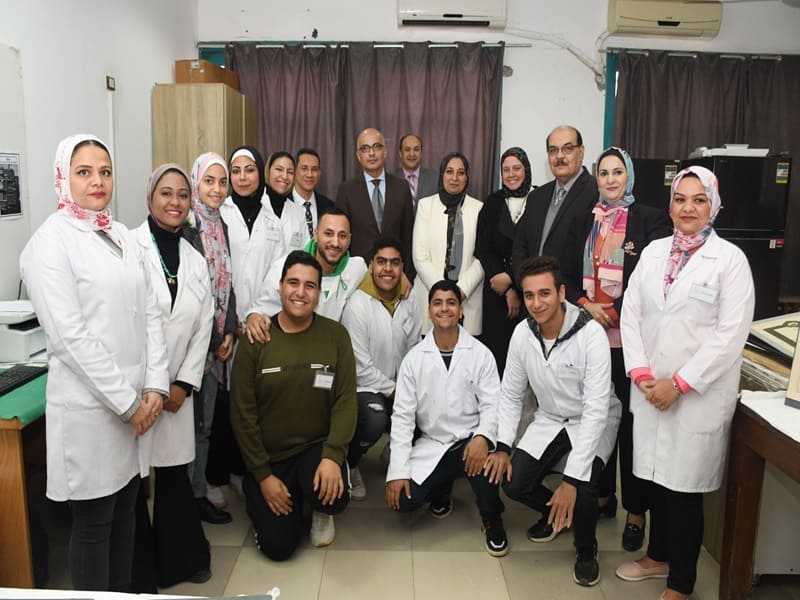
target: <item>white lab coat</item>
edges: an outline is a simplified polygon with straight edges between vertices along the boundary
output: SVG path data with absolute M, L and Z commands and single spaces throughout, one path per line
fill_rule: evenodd
M 516 446 L 537 460 L 562 429 L 566 431 L 572 446 L 563 469 L 564 475 L 580 481 L 589 481 L 595 456 L 607 463 L 614 446 L 621 415 L 621 404 L 613 392 L 609 343 L 603 328 L 592 319 L 569 337 L 565 337 L 579 318 L 579 308 L 566 302 L 565 318 L 558 340 L 546 358 L 541 343 L 526 320 L 517 325 L 512 335 L 502 385 L 503 395 L 500 403 L 498 440 L 509 446 L 513 444 L 521 414 L 525 392 L 529 384 L 537 399 L 538 405 L 532 421 Z
M 412 250 L 414 267 L 418 271 L 411 297 L 417 302 L 420 313 L 423 317 L 423 330 L 429 330 L 432 325 L 428 313 L 428 293 L 433 284 L 443 279 L 447 245 L 447 213 L 437 194 L 418 200 L 414 225 Z M 472 196 L 466 195 L 462 207 L 463 235 L 463 252 L 457 284 L 467 297 L 462 303 L 464 314 L 463 325 L 471 335 L 480 335 L 482 331 L 482 285 L 484 273 L 481 263 L 474 255 L 478 216 L 483 204 Z
M 47 497 L 57 501 L 94 499 L 116 493 L 145 468 L 139 461 L 139 444 L 133 426 L 121 419 L 141 396 L 143 388 L 169 393 L 166 347 L 161 317 L 135 238 L 123 225 L 114 221 L 113 228 L 122 241 L 123 255 L 119 257 L 103 238 L 84 222 L 54 212 L 31 237 L 20 257 L 20 270 L 38 318 L 45 331 L 49 363 L 46 412 L 47 430 Z
M 228 228 L 228 235 L 231 256 L 233 287 L 235 293 L 239 320 L 244 323 L 250 307 L 257 298 L 263 281 L 273 262 L 287 252 L 281 220 L 274 214 L 266 191 L 262 197 L 260 211 L 253 225 L 252 233 L 248 232 L 247 226 L 238 208 L 229 196 L 220 207 L 220 213 Z
M 391 427 L 391 457 L 386 480 L 410 479 L 420 485 L 427 479 L 446 452 L 454 443 L 474 435 L 483 435 L 494 447 L 497 437 L 497 409 L 501 391 L 496 362 L 490 351 L 463 328 L 459 326 L 459 336 L 448 370 L 435 343 L 433 330 L 405 356 L 398 373 Z M 416 425 L 423 433 L 411 446 Z
M 342 272 L 336 275 L 323 275 L 319 300 L 315 309 L 316 313 L 336 321 L 340 321 L 345 305 L 348 300 L 358 288 L 367 272 L 367 267 L 362 257 L 348 256 L 346 264 Z M 275 261 L 264 279 L 256 300 L 247 313 L 259 313 L 272 316 L 278 313 L 281 309 L 280 288 L 280 278 L 287 255 L 283 255 Z
M 648 366 L 655 378 L 670 378 L 677 373 L 694 390 L 682 396 L 663 413 L 651 405 L 635 385 L 631 385 L 631 410 L 634 415 L 633 444 L 633 469 L 636 476 L 680 492 L 706 492 L 716 490 L 721 483 L 731 422 L 737 401 L 743 347 L 750 329 L 754 308 L 754 288 L 748 261 L 740 249 L 713 233 L 689 260 L 670 287 L 668 298 L 664 298 L 663 281 L 672 238 L 656 240 L 646 247 L 630 279 L 621 316 L 621 334 L 626 370 Z
M 171 306 L 171 297 L 147 220 L 136 231 L 136 237 L 142 251 L 156 300 L 162 316 L 167 346 L 170 383 L 177 381 L 185 382 L 198 391 L 201 385 L 208 351 L 214 315 L 208 267 L 204 257 L 183 238 L 179 243 L 178 287 L 174 306 Z M 140 451 L 144 464 L 160 467 L 182 465 L 194 461 L 195 449 L 194 408 L 191 393 L 176 413 L 164 411 L 154 425 L 140 440 Z
M 397 373 L 401 362 L 410 349 L 419 342 L 421 335 L 421 319 L 413 300 L 400 299 L 392 316 L 380 300 L 358 288 L 346 303 L 341 322 L 348 330 L 352 342 L 356 363 L 357 392 L 369 392 L 389 396 L 394 392 Z

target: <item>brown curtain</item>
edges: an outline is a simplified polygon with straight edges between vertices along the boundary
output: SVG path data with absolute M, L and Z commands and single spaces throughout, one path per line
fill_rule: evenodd
M 632 156 L 643 158 L 664 158 L 685 157 L 698 146 L 718 147 L 726 143 L 747 143 L 754 147 L 769 148 L 771 153 L 786 152 L 794 158 L 793 169 L 800 165 L 800 109 L 800 56 L 784 56 L 779 59 L 703 54 L 688 56 L 652 51 L 647 53 L 619 51 L 618 82 L 613 139 L 615 144 L 627 149 Z M 800 177 L 791 174 L 785 235 L 786 239 L 781 281 L 781 296 L 792 302 L 800 301 L 800 273 L 794 265 L 800 257 Z
M 503 46 L 485 46 L 480 43 L 462 43 L 440 47 L 426 43 L 406 43 L 401 47 L 383 47 L 374 43 L 351 43 L 336 48 L 260 47 L 250 44 L 229 44 L 226 48 L 226 67 L 237 71 L 242 92 L 254 99 L 260 108 L 261 120 L 260 148 L 266 155 L 281 148 L 294 152 L 301 146 L 315 147 L 322 157 L 323 175 L 319 191 L 333 198 L 340 183 L 358 174 L 355 146 L 358 133 L 366 127 L 377 127 L 384 134 L 388 148 L 387 171 L 399 166 L 397 151 L 399 140 L 405 133 L 414 132 L 423 138 L 423 165 L 438 171 L 440 159 L 448 152 L 458 150 L 467 155 L 471 168 L 469 192 L 480 199 L 487 195 L 497 178 Z

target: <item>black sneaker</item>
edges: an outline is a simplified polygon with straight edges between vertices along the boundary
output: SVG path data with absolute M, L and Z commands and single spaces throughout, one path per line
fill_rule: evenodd
M 232 522 L 232 515 L 226 511 L 220 509 L 216 507 L 204 496 L 196 499 L 197 508 L 201 520 L 211 524 L 226 524 Z
M 576 583 L 582 586 L 594 586 L 599 581 L 600 577 L 597 546 L 580 548 L 576 551 L 576 561 L 574 567 L 573 578 Z
M 450 494 L 443 494 L 432 499 L 428 507 L 429 512 L 434 518 L 441 519 L 445 518 L 450 515 L 453 509 L 452 500 Z
M 506 532 L 503 525 L 502 519 L 498 517 L 495 519 L 484 519 L 482 529 L 485 534 L 485 548 L 490 555 L 497 557 L 505 556 L 509 552 L 509 547 Z
M 543 517 L 527 530 L 527 537 L 530 541 L 540 543 L 550 542 L 560 533 L 555 531 L 552 525 L 547 523 L 547 517 Z

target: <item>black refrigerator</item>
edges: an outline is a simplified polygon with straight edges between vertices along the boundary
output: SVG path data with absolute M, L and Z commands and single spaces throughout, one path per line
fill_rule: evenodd
M 746 255 L 749 261 L 754 281 L 756 299 L 754 319 L 758 320 L 778 314 L 778 303 L 791 163 L 790 157 L 782 156 L 752 157 L 718 156 L 688 159 L 681 162 L 681 168 L 691 165 L 700 165 L 714 172 L 719 182 L 719 189 L 723 207 L 714 223 L 715 231 L 723 238 L 737 245 Z

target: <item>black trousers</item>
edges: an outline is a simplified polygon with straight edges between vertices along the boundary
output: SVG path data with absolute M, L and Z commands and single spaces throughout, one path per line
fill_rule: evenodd
M 421 485 L 410 480 L 411 498 L 407 498 L 404 493 L 400 493 L 400 512 L 411 512 L 440 495 L 450 493 L 454 481 L 459 477 L 466 476 L 465 464 L 462 458 L 463 452 L 470 438 L 460 441 L 453 445 L 445 454 L 431 473 Z M 501 517 L 505 507 L 499 497 L 499 486 L 491 483 L 486 476 L 481 474 L 467 478 L 475 496 L 480 515 L 484 519 L 495 519 Z
M 617 443 L 603 471 L 599 484 L 599 497 L 604 498 L 610 496 L 616 492 L 617 458 L 619 454 L 620 483 L 621 487 L 621 502 L 626 511 L 634 514 L 643 515 L 647 510 L 647 498 L 646 483 L 633 474 L 633 415 L 630 410 L 630 391 L 631 381 L 627 376 L 624 364 L 622 348 L 611 348 L 612 380 L 616 394 L 622 405 L 622 414 L 617 436 Z
M 520 502 L 541 513 L 543 517 L 549 517 L 550 509 L 547 505 L 554 493 L 542 484 L 543 480 L 572 448 L 566 430 L 564 428 L 547 447 L 538 461 L 523 450 L 517 449 L 512 458 L 512 480 L 503 482 L 503 489 L 510 498 Z M 593 464 L 589 482 L 569 481 L 576 485 L 577 495 L 573 515 L 574 542 L 575 548 L 593 548 L 597 545 L 596 536 L 598 484 L 604 464 L 600 458 L 596 457 Z
M 292 458 L 271 464 L 272 473 L 282 481 L 291 495 L 292 509 L 288 515 L 277 515 L 271 511 L 261 493 L 259 484 L 249 472 L 243 477 L 243 488 L 247 513 L 253 523 L 256 533 L 259 550 L 271 560 L 280 561 L 290 558 L 296 549 L 306 529 L 303 513 L 304 500 L 315 511 L 333 515 L 341 513 L 348 505 L 350 497 L 347 487 L 349 480 L 347 463 L 343 462 L 341 468 L 345 489 L 344 494 L 331 505 L 323 506 L 313 488 L 313 478 L 321 459 L 322 451 L 322 443 L 310 447 Z
M 234 436 L 230 420 L 230 397 L 225 382 L 221 382 L 216 400 L 210 436 L 206 469 L 206 479 L 209 484 L 219 486 L 228 484 L 230 480 L 230 475 L 243 475 L 245 471 L 244 464 L 238 444 Z
M 72 527 L 69 545 L 70 549 L 70 568 L 73 588 L 77 590 L 130 592 L 134 534 L 135 530 L 134 510 L 136 498 L 140 485 L 140 479 L 137 475 L 119 491 L 104 497 L 87 500 L 74 500 L 69 502 L 72 515 Z
M 702 542 L 704 522 L 702 494 L 677 492 L 648 481 L 646 486 L 651 518 L 647 555 L 654 560 L 669 563 L 670 572 L 667 581 L 667 587 L 684 594 L 690 595 L 693 591 L 696 580 L 697 563 Z
M 361 458 L 380 438 L 389 426 L 391 404 L 389 399 L 381 394 L 366 392 L 357 392 L 358 414 L 356 429 L 348 450 L 347 461 L 350 468 L 357 467 Z
M 153 503 L 153 521 L 151 526 L 144 490 L 138 494 L 136 510 L 136 533 L 134 551 L 132 592 L 137 593 L 157 593 L 156 587 L 169 587 L 186 580 L 201 570 L 210 569 L 210 547 L 205 537 L 189 478 L 187 464 L 167 467 L 156 467 Z

